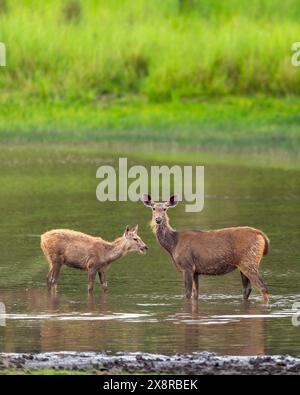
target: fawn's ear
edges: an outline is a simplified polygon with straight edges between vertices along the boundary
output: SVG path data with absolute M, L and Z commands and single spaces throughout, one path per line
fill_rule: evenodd
M 124 236 L 127 237 L 130 230 L 130 227 L 127 225 L 124 232 Z
M 138 223 L 136 226 L 132 228 L 132 232 L 136 233 L 137 235 L 138 229 Z
M 146 194 L 143 194 L 142 199 L 142 200 L 145 206 L 146 205 L 148 207 L 152 207 L 153 203 L 150 195 Z
M 176 193 L 175 195 L 171 196 L 168 201 L 167 204 L 168 207 L 171 208 L 175 207 L 178 203 L 179 199 L 179 197 Z

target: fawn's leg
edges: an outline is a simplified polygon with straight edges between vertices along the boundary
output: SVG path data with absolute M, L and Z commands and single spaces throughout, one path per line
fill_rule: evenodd
M 49 291 L 51 288 L 51 283 L 53 271 L 53 264 L 52 260 L 49 256 L 45 254 L 46 257 L 49 265 L 49 268 L 47 278 L 47 285 Z
M 192 299 L 198 299 L 199 283 L 199 275 L 196 273 L 194 273 L 193 276 L 193 280 L 192 295 Z
M 56 290 L 57 284 L 58 279 L 61 267 L 61 265 L 62 264 L 58 263 L 54 266 L 53 265 L 52 272 L 52 277 L 51 282 L 52 282 L 51 286 Z
M 53 287 L 57 288 L 56 287 L 56 285 L 58 278 L 59 274 L 61 265 L 60 260 L 57 256 L 52 256 L 54 257 L 48 256 L 47 255 L 47 259 L 49 263 L 49 270 L 47 278 L 47 283 L 49 291 Z
M 93 291 L 95 279 L 97 271 L 92 267 L 91 266 L 88 270 L 88 293 L 92 293 Z
M 108 287 L 107 286 L 106 274 L 105 270 L 102 270 L 98 272 L 100 283 L 102 287 L 104 292 L 106 292 Z
M 187 270 L 183 272 L 183 275 L 185 287 L 185 295 L 187 299 L 191 299 L 192 295 L 193 285 L 193 272 L 191 271 L 187 271 Z
M 243 296 L 246 301 L 249 297 L 252 290 L 251 283 L 248 277 L 247 277 L 241 272 L 240 271 L 242 281 L 243 291 Z

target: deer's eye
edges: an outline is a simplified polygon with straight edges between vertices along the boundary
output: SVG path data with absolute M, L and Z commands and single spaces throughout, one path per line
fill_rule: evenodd
M 165 211 L 166 211 L 166 208 L 162 209 Z
M 138 239 L 137 238 L 133 238 L 134 241 L 138 241 Z
M 153 208 L 153 211 L 155 211 L 155 208 Z

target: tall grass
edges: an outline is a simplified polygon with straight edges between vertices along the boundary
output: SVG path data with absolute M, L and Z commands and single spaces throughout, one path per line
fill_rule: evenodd
M 291 66 L 291 43 L 300 40 L 299 24 L 300 8 L 299 0 L 132 0 L 49 0 L 43 2 L 39 0 L 0 0 L 0 40 L 7 45 L 7 68 L 0 68 L 0 102 L 36 99 L 40 100 L 93 101 L 122 96 L 139 94 L 153 101 L 199 97 L 253 94 L 268 94 L 275 95 L 300 94 L 300 69 Z

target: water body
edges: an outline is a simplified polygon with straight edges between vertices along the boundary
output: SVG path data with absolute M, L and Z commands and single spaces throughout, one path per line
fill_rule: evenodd
M 184 301 L 181 275 L 176 271 L 168 255 L 158 244 L 149 226 L 151 211 L 138 202 L 100 203 L 96 198 L 96 169 L 102 164 L 118 165 L 118 155 L 87 149 L 28 148 L 12 149 L 0 148 L 0 207 L 1 211 L 0 250 L 0 352 L 50 352 L 54 351 L 141 352 L 168 355 L 206 351 L 229 355 L 300 354 L 300 326 L 292 326 L 293 304 L 300 301 L 299 221 L 300 215 L 300 173 L 295 170 L 252 168 L 245 166 L 220 166 L 201 162 L 201 154 L 191 153 L 194 164 L 205 165 L 205 207 L 201 213 L 185 213 L 183 203 L 169 212 L 171 225 L 177 229 L 213 229 L 231 226 L 248 225 L 262 229 L 271 239 L 270 254 L 261 261 L 261 272 L 268 285 L 270 294 L 270 306 L 264 306 L 258 292 L 254 290 L 248 302 L 242 300 L 240 275 L 237 271 L 224 276 L 200 278 L 200 296 L 197 302 Z M 139 224 L 141 236 L 150 248 L 147 255 L 132 253 L 113 263 L 108 272 L 108 293 L 104 294 L 96 284 L 93 298 L 87 296 L 87 273 L 68 268 L 62 268 L 56 295 L 48 295 L 46 288 L 47 264 L 39 245 L 39 234 L 54 228 L 70 228 L 111 240 L 121 235 L 127 224 L 132 225 Z M 129 166 L 135 164 L 150 165 L 150 163 L 128 157 Z

